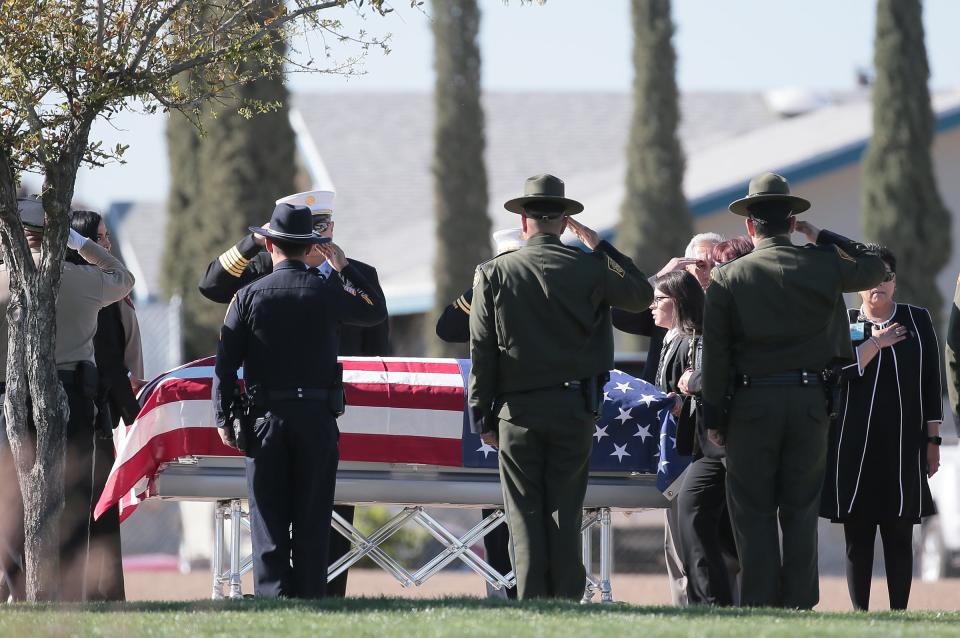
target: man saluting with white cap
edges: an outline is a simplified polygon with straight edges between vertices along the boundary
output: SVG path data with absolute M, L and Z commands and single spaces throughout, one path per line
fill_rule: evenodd
M 200 294 L 212 301 L 227 304 L 240 288 L 272 272 L 273 266 L 270 254 L 264 250 L 264 235 L 250 233 L 218 257 L 210 262 L 199 283 Z M 387 319 L 373 326 L 341 325 L 339 356 L 387 356 L 389 352 L 389 334 Z M 315 190 L 290 195 L 277 200 L 276 205 L 285 204 L 310 208 L 314 233 L 333 239 L 334 219 L 333 205 L 335 193 L 329 190 Z M 303 258 L 306 265 L 314 268 L 333 285 L 343 286 L 350 291 L 355 287 L 347 275 L 335 271 L 320 251 L 311 251 Z M 383 297 L 376 268 L 350 257 L 349 262 L 378 296 Z M 337 532 L 330 535 L 330 563 L 334 562 L 350 549 L 350 543 Z M 328 584 L 326 595 L 331 596 L 345 596 L 347 571 L 340 576 Z M 354 506 L 336 506 L 335 511 L 352 524 L 354 513 Z

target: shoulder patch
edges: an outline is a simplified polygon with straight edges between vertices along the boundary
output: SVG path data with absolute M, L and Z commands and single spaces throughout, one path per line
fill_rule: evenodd
M 856 260 L 848 254 L 842 249 L 837 245 L 836 250 L 838 255 L 843 259 L 855 263 Z
M 617 275 L 622 278 L 625 276 L 625 272 L 624 268 L 617 263 L 611 256 L 607 256 L 607 261 L 608 269 L 615 273 Z

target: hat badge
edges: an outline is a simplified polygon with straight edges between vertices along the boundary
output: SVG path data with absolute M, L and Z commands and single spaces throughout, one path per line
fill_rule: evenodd
M 305 198 L 305 201 L 306 205 L 311 206 L 316 203 L 316 197 L 312 195 L 310 195 Z

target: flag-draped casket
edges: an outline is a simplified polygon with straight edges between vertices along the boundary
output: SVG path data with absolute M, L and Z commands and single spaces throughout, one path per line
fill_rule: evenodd
M 347 410 L 339 419 L 341 460 L 393 464 L 415 464 L 475 468 L 496 468 L 496 451 L 470 432 L 465 412 L 465 394 L 470 360 L 443 359 L 342 357 Z M 132 426 L 119 426 L 115 432 L 116 460 L 95 511 L 98 516 L 115 502 L 120 504 L 122 519 L 131 514 L 137 503 L 151 495 L 151 481 L 163 463 L 187 456 L 235 456 L 241 453 L 222 444 L 215 426 L 211 396 L 214 359 L 210 357 L 181 366 L 151 381 L 140 393 L 141 411 Z M 614 369 L 605 390 L 601 417 L 594 427 L 594 446 L 590 463 L 591 472 L 657 473 L 658 488 L 665 490 L 680 474 L 689 460 L 675 453 L 676 424 L 667 407 L 673 403 L 648 383 Z

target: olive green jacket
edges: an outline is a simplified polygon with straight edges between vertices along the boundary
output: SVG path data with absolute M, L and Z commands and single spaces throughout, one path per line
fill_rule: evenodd
M 506 393 L 558 387 L 565 382 L 607 373 L 613 366 L 613 338 L 609 307 L 614 306 L 631 311 L 640 311 L 652 301 L 652 288 L 633 262 L 606 242 L 602 242 L 592 254 L 564 245 L 556 235 L 536 234 L 519 250 L 500 255 L 480 265 L 476 270 L 470 318 L 471 371 L 469 382 L 469 405 L 473 432 L 491 431 L 497 426 L 491 419 L 498 397 Z
M 819 371 L 838 363 L 847 363 L 854 360 L 843 293 L 868 289 L 878 284 L 885 275 L 885 266 L 879 257 L 865 254 L 866 246 L 826 231 L 821 231 L 817 245 L 794 246 L 787 236 L 764 238 L 751 253 L 714 269 L 711 276 L 713 281 L 707 290 L 704 317 L 702 390 L 705 424 L 710 429 L 724 430 L 722 411 L 726 397 L 732 392 L 734 374 L 765 375 L 801 370 Z
M 945 357 L 947 381 L 947 389 L 951 408 L 956 420 L 960 411 L 960 360 L 957 355 L 960 351 L 960 277 L 958 281 L 949 317 L 945 351 Z

